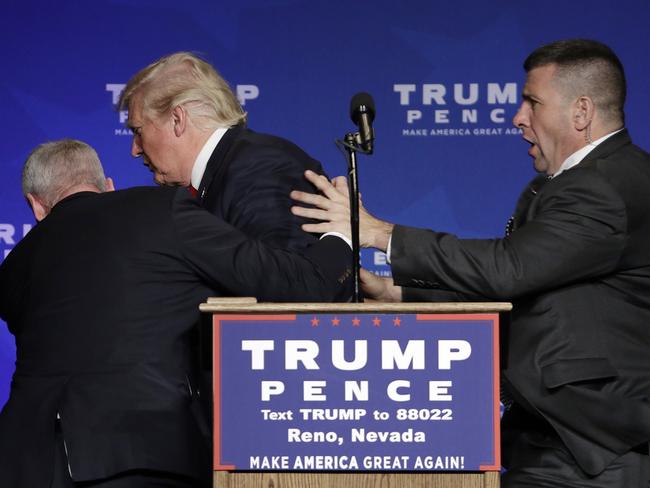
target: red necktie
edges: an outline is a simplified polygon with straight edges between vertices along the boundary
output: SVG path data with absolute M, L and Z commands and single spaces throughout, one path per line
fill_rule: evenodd
M 188 188 L 189 192 L 193 195 L 191 196 L 197 197 L 198 195 L 198 190 L 192 186 L 190 185 Z

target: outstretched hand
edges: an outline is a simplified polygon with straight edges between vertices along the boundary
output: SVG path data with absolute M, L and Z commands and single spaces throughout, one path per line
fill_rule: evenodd
M 317 233 L 338 232 L 351 239 L 349 192 L 346 179 L 342 176 L 336 177 L 330 182 L 326 177 L 307 170 L 304 177 L 309 181 L 320 191 L 320 195 L 296 191 L 291 192 L 290 197 L 300 203 L 312 205 L 317 208 L 308 208 L 294 205 L 291 209 L 293 214 L 320 221 L 320 223 L 310 223 L 301 225 L 304 231 Z M 359 243 L 361 247 L 374 247 L 385 251 L 392 231 L 393 225 L 378 219 L 369 214 L 359 201 Z
M 377 301 L 386 302 L 402 302 L 402 287 L 394 285 L 394 282 L 392 278 L 386 278 L 375 275 L 375 274 L 364 269 L 360 269 L 361 286 L 365 298 Z
M 302 225 L 302 229 L 308 232 L 318 233 L 337 232 L 351 239 L 349 193 L 346 179 L 342 176 L 336 177 L 331 182 L 324 176 L 308 170 L 305 173 L 305 178 L 319 190 L 321 194 L 315 194 L 298 191 L 292 191 L 290 195 L 292 199 L 304 204 L 312 205 L 317 208 L 311 208 L 296 206 L 291 207 L 292 214 L 320 221 L 320 223 L 310 223 Z

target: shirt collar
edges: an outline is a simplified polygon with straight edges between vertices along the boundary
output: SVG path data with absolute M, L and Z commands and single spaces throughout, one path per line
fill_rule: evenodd
M 192 167 L 191 182 L 192 187 L 198 190 L 210 157 L 223 136 L 227 132 L 228 128 L 217 128 L 211 135 L 206 142 L 199 153 Z
M 553 178 L 557 176 L 561 173 L 571 168 L 576 165 L 580 162 L 593 150 L 600 144 L 610 137 L 619 132 L 623 130 L 623 128 L 616 131 L 610 133 L 596 140 L 589 143 L 585 146 L 572 154 L 564 161 L 557 172 L 550 177 Z

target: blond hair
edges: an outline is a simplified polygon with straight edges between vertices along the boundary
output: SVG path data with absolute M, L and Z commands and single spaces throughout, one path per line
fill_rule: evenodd
M 158 116 L 165 114 L 177 106 L 183 105 L 193 123 L 201 129 L 214 129 L 218 127 L 230 127 L 246 121 L 246 114 L 228 84 L 209 63 L 189 52 L 179 52 L 164 57 L 144 68 L 130 79 L 122 93 L 118 105 L 120 110 L 126 109 L 136 94 L 143 100 L 143 113 Z

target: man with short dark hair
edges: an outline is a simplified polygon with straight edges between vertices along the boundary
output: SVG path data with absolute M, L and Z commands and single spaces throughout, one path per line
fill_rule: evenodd
M 461 239 L 451 234 L 396 225 L 374 218 L 361 208 L 360 244 L 388 251 L 394 278 L 383 280 L 364 272 L 364 291 L 374 299 L 414 301 L 460 299 L 513 301 L 511 322 L 502 335 L 503 375 L 506 409 L 503 420 L 503 462 L 508 470 L 501 480 L 504 488 L 556 487 L 643 488 L 650 486 L 650 352 L 650 155 L 632 143 L 624 124 L 625 78 L 621 63 L 609 47 L 592 40 L 559 41 L 536 49 L 525 61 L 527 78 L 522 95 L 523 101 L 512 122 L 521 128 L 536 170 L 541 173 L 521 194 L 505 239 Z M 337 179 L 335 188 L 319 175 L 307 175 L 328 198 L 295 192 L 296 200 L 320 206 L 320 210 L 295 207 L 294 213 L 327 222 L 302 226 L 307 230 L 349 232 L 349 208 L 344 182 Z
M 184 188 L 141 187 L 111 192 L 94 149 L 79 141 L 64 140 L 41 145 L 28 157 L 23 174 L 23 190 L 39 222 L 0 264 L 0 315 L 16 338 L 17 358 L 9 399 L 0 414 L 0 486 L 15 488 L 58 488 L 87 487 L 116 488 L 211 486 L 210 433 L 205 415 L 197 405 L 197 374 L 191 333 L 198 319 L 198 305 L 211 295 L 254 296 L 263 301 L 337 301 L 344 292 L 350 257 L 349 247 L 337 237 L 325 237 L 300 254 L 264 246 L 204 210 Z

